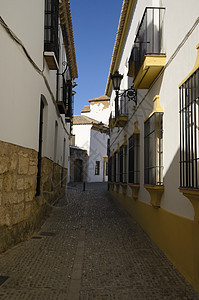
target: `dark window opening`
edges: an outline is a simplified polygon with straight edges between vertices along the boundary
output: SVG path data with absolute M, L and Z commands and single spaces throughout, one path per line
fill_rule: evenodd
M 144 182 L 145 184 L 154 185 L 163 185 L 163 113 L 156 112 L 158 113 L 155 113 L 150 117 L 148 119 L 144 124 Z
M 129 183 L 135 184 L 139 184 L 140 182 L 140 152 L 139 154 L 140 148 L 140 134 L 136 134 L 138 133 L 134 134 L 129 138 Z
M 44 51 L 49 52 L 54 52 L 54 53 L 58 63 L 59 61 L 59 51 L 58 32 L 58 28 L 59 8 L 59 1 L 55 0 L 45 0 L 45 12 L 44 31 Z
M 100 175 L 100 161 L 96 161 L 95 170 L 95 175 Z

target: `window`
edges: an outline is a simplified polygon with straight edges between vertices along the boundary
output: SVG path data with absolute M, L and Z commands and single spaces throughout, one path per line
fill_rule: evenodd
M 154 185 L 163 185 L 163 113 L 161 112 L 155 112 L 145 121 L 144 126 L 144 182 L 145 184 Z
M 112 158 L 112 182 L 116 182 L 116 169 L 117 161 L 116 157 L 117 153 L 115 152 L 113 157 Z
M 113 156 L 109 157 L 108 162 L 108 181 L 110 182 L 114 181 L 112 179 L 112 161 L 113 161 L 112 157 Z
M 108 162 L 105 162 L 105 175 L 108 176 L 108 172 L 109 168 L 108 166 Z
M 129 183 L 135 184 L 139 184 L 140 170 L 139 166 L 140 164 L 140 153 L 139 155 L 140 147 L 140 134 L 138 133 L 134 133 L 129 139 L 129 178 Z
M 59 52 L 58 33 L 58 27 L 59 7 L 59 2 L 56 0 L 45 0 L 45 15 L 44 34 L 44 51 L 49 52 L 54 52 L 54 53 L 58 63 L 59 60 Z
M 125 183 L 127 182 L 126 173 L 126 167 L 127 151 L 127 147 L 126 145 L 122 145 L 120 148 L 119 157 L 120 157 L 119 162 L 119 169 L 120 181 L 121 183 Z
M 180 187 L 185 188 L 190 188 L 199 189 L 199 149 L 198 145 L 199 141 L 199 68 L 180 86 Z
M 95 175 L 100 175 L 100 161 L 96 161 L 95 170 Z

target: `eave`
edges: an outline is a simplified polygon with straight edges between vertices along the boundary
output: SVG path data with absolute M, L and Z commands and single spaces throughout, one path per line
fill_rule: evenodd
M 119 23 L 116 38 L 113 51 L 111 63 L 107 82 L 106 86 L 105 95 L 109 96 L 110 98 L 112 87 L 112 83 L 110 78 L 110 74 L 115 72 L 118 68 L 118 67 L 123 49 L 125 43 L 126 37 L 131 19 L 133 9 L 134 9 L 135 4 L 135 0 L 124 0 L 123 2 Z
M 62 29 L 64 42 L 65 49 L 68 63 L 69 63 L 71 70 L 72 75 L 72 79 L 74 79 L 78 77 L 75 48 L 73 32 L 71 14 L 70 5 L 69 0 L 61 0 L 63 1 L 59 4 L 60 18 L 60 24 Z M 65 25 L 67 33 L 67 41 L 64 32 L 64 25 Z

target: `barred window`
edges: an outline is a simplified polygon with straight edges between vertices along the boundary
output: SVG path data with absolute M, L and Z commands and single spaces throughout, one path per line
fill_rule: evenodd
M 129 183 L 138 184 L 139 184 L 140 180 L 140 151 L 140 134 L 136 133 L 137 134 L 133 134 L 129 139 Z
M 127 147 L 126 145 L 122 145 L 120 148 L 119 156 L 120 158 L 119 168 L 121 169 L 119 169 L 120 181 L 121 183 L 125 183 L 127 182 L 126 173 L 126 169 L 127 153 Z
M 109 156 L 108 163 L 108 181 L 111 182 L 113 181 L 112 174 L 112 166 L 113 160 L 112 155 L 110 158 Z
M 163 113 L 161 112 L 156 112 L 150 116 L 144 124 L 144 182 L 145 184 L 156 185 L 163 185 Z
M 199 149 L 198 145 L 199 141 L 199 68 L 180 86 L 180 143 L 180 187 L 186 188 L 190 188 L 199 189 Z
M 45 12 L 44 31 L 44 50 L 47 51 L 54 52 L 56 57 L 57 61 L 59 61 L 59 52 L 58 33 L 58 27 L 59 7 L 59 2 L 56 0 L 45 0 Z
M 112 173 L 111 171 L 112 175 L 112 182 L 116 182 L 116 154 L 118 153 L 115 152 L 113 157 L 112 158 Z
M 116 157 L 116 182 L 120 182 L 120 163 L 119 152 L 117 152 L 115 153 Z
M 95 170 L 95 175 L 100 175 L 100 161 L 96 161 Z

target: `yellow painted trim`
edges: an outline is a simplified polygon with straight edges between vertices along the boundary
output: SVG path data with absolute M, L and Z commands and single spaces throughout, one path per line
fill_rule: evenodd
M 140 186 L 139 184 L 129 184 L 131 183 L 128 184 L 132 191 L 132 196 L 135 201 L 136 199 L 137 201 L 138 197 Z
M 179 191 L 183 193 L 183 195 L 189 199 L 193 206 L 195 213 L 194 217 L 194 221 L 197 223 L 199 223 L 199 190 L 197 189 L 191 189 L 183 188 L 179 188 Z
M 112 192 L 113 197 L 117 199 L 120 204 L 128 211 L 141 226 L 143 229 L 164 253 L 175 266 L 194 287 L 199 292 L 199 252 L 199 224 L 196 223 L 186 218 L 176 215 L 161 208 L 155 209 L 149 204 L 139 201 L 132 201 L 132 198 L 127 195 L 119 194 Z
M 120 185 L 122 188 L 122 193 L 125 194 L 127 193 L 127 187 L 128 187 L 127 183 L 120 183 Z
M 197 51 L 197 55 L 196 59 L 195 64 L 192 70 L 188 75 L 179 85 L 179 87 L 183 85 L 188 78 L 199 68 L 199 43 L 196 47 Z
M 127 144 L 127 135 L 125 133 L 124 137 L 124 141 L 122 145 L 122 146 L 126 146 L 125 145 L 127 146 L 128 142 Z
M 161 199 L 162 195 L 164 191 L 164 186 L 160 186 L 156 185 L 152 186 L 153 185 L 144 185 L 144 188 L 149 192 L 151 199 L 150 204 L 151 202 L 151 204 L 154 208 L 158 208 L 160 207 Z
M 153 110 L 152 112 L 147 118 L 144 122 L 145 122 L 155 113 L 160 112 L 164 112 L 163 108 L 160 106 L 160 102 L 159 95 L 156 95 L 153 100 Z
M 135 121 L 134 124 L 134 130 L 133 134 L 140 134 L 140 132 L 138 126 L 138 121 Z
M 155 56 L 151 55 L 146 55 L 137 75 L 134 81 L 134 87 L 137 89 L 145 89 L 150 87 L 150 86 L 166 63 L 166 56 L 164 55 Z M 147 73 L 149 73 L 150 69 L 153 70 L 152 74 L 151 74 L 147 76 Z M 143 86 L 143 80 L 145 80 L 145 84 Z
M 118 116 L 115 121 L 114 126 L 115 127 L 124 127 L 128 121 L 128 116 Z

